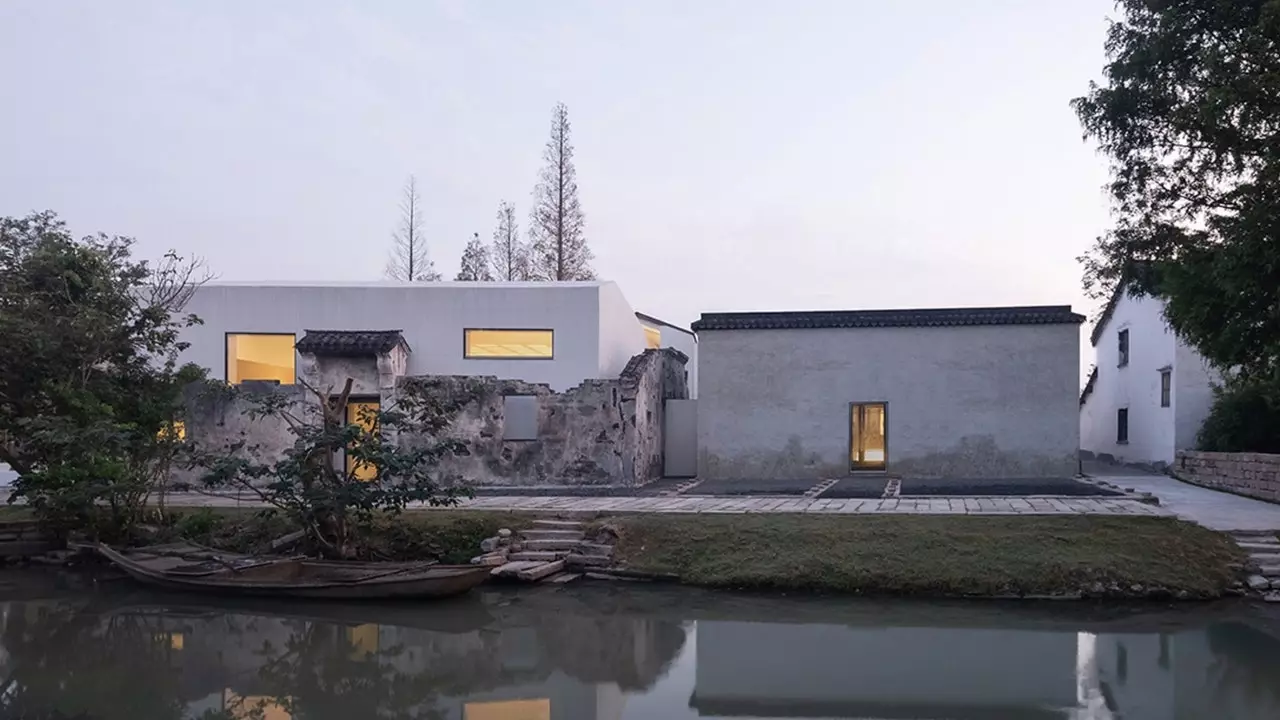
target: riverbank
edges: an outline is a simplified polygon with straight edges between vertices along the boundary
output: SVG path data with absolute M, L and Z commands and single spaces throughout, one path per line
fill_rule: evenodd
M 617 535 L 614 563 L 636 573 L 675 578 L 682 584 L 706 587 L 933 597 L 1032 597 L 1211 598 L 1226 595 L 1241 578 L 1242 551 L 1225 535 L 1172 518 L 1093 516 L 934 516 L 836 517 L 809 515 L 738 515 L 635 514 L 597 517 L 591 523 L 608 526 Z M 410 512 L 376 520 L 362 556 L 391 560 L 432 558 L 445 562 L 465 562 L 478 553 L 481 541 L 501 529 L 526 527 L 535 516 L 502 512 L 435 510 Z M 169 532 L 176 536 L 228 550 L 250 551 L 291 530 L 281 518 L 264 519 L 249 510 L 205 509 L 179 515 Z

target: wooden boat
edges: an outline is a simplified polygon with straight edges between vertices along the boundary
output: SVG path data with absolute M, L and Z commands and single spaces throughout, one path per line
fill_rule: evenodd
M 121 552 L 103 544 L 97 544 L 98 552 L 137 581 L 165 589 L 274 597 L 346 599 L 438 598 L 462 594 L 488 579 L 491 568 L 471 565 L 440 565 L 428 562 L 336 562 L 309 560 L 304 558 L 259 558 L 201 549 L 197 552 L 170 546 Z

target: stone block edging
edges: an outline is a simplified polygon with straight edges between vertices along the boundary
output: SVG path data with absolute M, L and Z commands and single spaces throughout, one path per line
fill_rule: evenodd
M 1175 463 L 1169 470 L 1177 479 L 1199 486 L 1274 503 L 1280 503 L 1280 454 L 1248 453 L 1227 453 L 1196 451 L 1178 451 Z

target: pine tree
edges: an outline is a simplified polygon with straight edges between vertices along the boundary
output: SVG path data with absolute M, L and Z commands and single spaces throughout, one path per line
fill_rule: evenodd
M 533 194 L 530 235 L 531 239 L 530 267 L 534 280 L 593 280 L 595 276 L 590 264 L 593 255 L 586 241 L 584 215 L 579 202 L 567 107 L 562 102 L 553 109 L 551 133 L 543 154 L 545 164 Z
M 461 260 L 459 272 L 454 280 L 461 281 L 490 281 L 494 279 L 490 270 L 488 250 L 481 242 L 477 232 L 464 248 Z
M 520 239 L 514 204 L 504 201 L 500 203 L 497 215 L 497 225 L 493 234 L 493 241 L 489 252 L 495 278 L 504 281 L 523 281 L 531 279 L 528 264 L 528 246 Z
M 422 202 L 416 186 L 416 178 L 411 175 L 404 188 L 401 206 L 402 218 L 400 228 L 392 234 L 394 242 L 386 270 L 387 278 L 404 282 L 439 281 L 442 276 L 436 270 L 429 256 L 427 242 L 422 229 Z

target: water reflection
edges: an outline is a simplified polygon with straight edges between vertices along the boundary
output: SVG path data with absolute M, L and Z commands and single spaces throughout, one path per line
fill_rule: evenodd
M 1071 615 L 1059 607 L 1013 611 L 988 605 L 945 605 L 747 598 L 627 586 L 607 589 L 573 588 L 514 593 L 487 592 L 456 602 L 421 605 L 344 606 L 229 602 L 168 596 L 107 593 L 0 603 L 0 717 L 205 720 L 359 718 L 435 718 L 451 720 L 645 720 L 707 717 L 1124 719 L 1128 720 L 1271 719 L 1280 717 L 1280 617 L 1241 607 L 1100 617 Z

